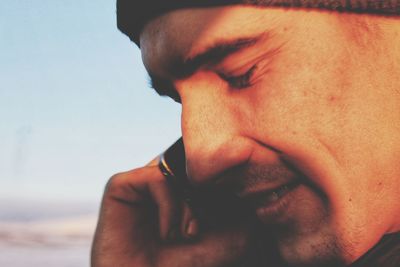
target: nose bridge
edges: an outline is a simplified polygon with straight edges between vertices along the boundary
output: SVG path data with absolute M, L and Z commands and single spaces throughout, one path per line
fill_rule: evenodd
M 202 86 L 189 88 L 193 91 L 186 93 L 182 100 L 182 130 L 187 143 L 190 141 L 190 147 L 194 147 L 206 143 L 210 146 L 211 145 L 223 142 L 228 136 L 233 134 L 234 130 L 233 122 L 230 117 L 229 107 L 225 103 L 222 95 L 211 90 L 210 87 Z
M 205 183 L 210 182 L 221 172 L 229 168 L 246 161 L 251 153 L 251 147 L 249 143 L 245 138 L 241 137 L 240 129 L 240 116 L 237 116 L 237 110 L 228 97 L 226 91 L 219 81 L 213 82 L 208 79 L 197 79 L 193 82 L 179 85 L 181 89 L 180 93 L 182 101 L 182 128 L 187 164 L 187 168 L 188 174 L 193 183 Z

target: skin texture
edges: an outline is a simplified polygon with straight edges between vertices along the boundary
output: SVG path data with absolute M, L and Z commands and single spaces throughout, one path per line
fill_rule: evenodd
M 207 184 L 237 188 L 235 193 L 261 190 L 269 185 L 301 176 L 301 183 L 292 194 L 279 218 L 272 221 L 256 211 L 264 229 L 273 231 L 272 239 L 285 263 L 291 266 L 336 266 L 353 262 L 376 244 L 384 234 L 399 231 L 400 193 L 399 163 L 400 143 L 399 46 L 400 20 L 393 18 L 373 17 L 315 11 L 230 6 L 221 8 L 177 10 L 153 20 L 145 27 L 141 36 L 141 47 L 144 64 L 151 75 L 172 85 L 182 104 L 182 128 L 189 176 L 193 185 Z M 176 209 L 176 202 L 156 167 L 145 168 L 117 175 L 111 181 L 103 201 L 103 206 L 93 250 L 93 266 L 111 266 L 101 254 L 107 253 L 109 261 L 117 259 L 127 265 L 132 261 L 142 266 L 233 266 L 248 250 L 251 238 L 251 223 L 233 222 L 218 232 L 208 232 L 195 224 L 194 236 L 202 232 L 206 238 L 174 247 L 167 243 L 158 244 L 157 238 L 142 235 L 146 228 L 139 224 L 119 237 L 112 231 L 123 232 L 129 222 L 142 220 L 144 211 L 132 211 L 132 203 L 147 203 L 145 198 L 132 198 L 132 188 L 140 188 L 156 203 L 167 203 L 166 207 L 157 209 L 163 214 L 159 223 L 161 237 L 166 236 Z M 221 41 L 254 37 L 261 36 L 255 44 L 231 54 L 222 60 L 210 62 L 183 75 L 178 63 L 188 61 L 207 47 Z M 226 77 L 239 76 L 256 65 L 248 85 L 239 87 Z M 207 255 L 207 260 L 191 262 L 192 258 L 179 256 L 184 249 L 186 255 Z M 183 207 L 182 225 L 186 225 L 193 216 L 188 207 Z M 112 205 L 115 213 L 120 206 L 126 208 L 117 214 L 107 215 Z M 233 243 L 238 246 L 218 250 Z M 124 218 L 112 223 L 109 218 Z M 149 258 L 156 259 L 154 265 L 150 264 Z M 120 222 L 120 227 L 108 226 Z

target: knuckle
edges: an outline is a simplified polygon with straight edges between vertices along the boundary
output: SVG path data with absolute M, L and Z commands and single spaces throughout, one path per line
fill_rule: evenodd
M 124 186 L 124 185 L 126 182 L 126 175 L 123 173 L 118 173 L 116 174 L 115 174 L 110 178 L 106 184 L 105 189 L 106 192 L 109 192 L 117 190 Z
M 125 172 L 121 172 L 113 175 L 108 181 L 105 187 L 105 195 L 112 196 L 121 196 L 131 192 L 132 190 L 138 182 L 139 175 L 139 171 L 140 170 L 136 169 L 131 171 Z
M 128 198 L 135 196 L 146 188 L 149 183 L 151 183 L 154 178 L 150 177 L 154 174 L 149 167 L 143 167 L 139 168 L 125 172 L 121 172 L 114 175 L 109 179 L 105 187 L 104 195 L 107 197 Z

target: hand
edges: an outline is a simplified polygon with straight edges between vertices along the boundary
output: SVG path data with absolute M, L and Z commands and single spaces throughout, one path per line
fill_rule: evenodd
M 173 190 L 167 183 L 157 166 L 149 166 L 116 175 L 110 179 L 105 191 L 92 249 L 92 267 L 122 267 L 126 266 L 145 267 L 211 267 L 256 266 L 243 263 L 243 259 L 250 252 L 251 234 L 252 225 L 247 221 L 234 222 L 218 227 L 210 229 L 203 229 L 187 204 L 175 196 Z

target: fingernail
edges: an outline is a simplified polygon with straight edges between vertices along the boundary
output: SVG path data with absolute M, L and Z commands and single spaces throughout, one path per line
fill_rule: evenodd
M 195 236 L 196 234 L 197 236 L 198 230 L 198 225 L 195 219 L 191 219 L 187 225 L 186 230 L 186 234 L 191 237 Z

